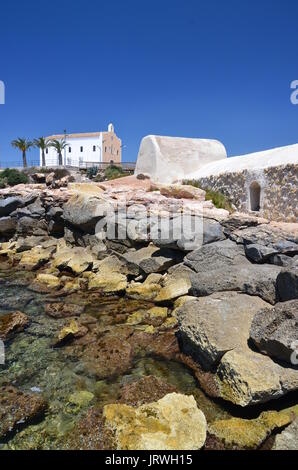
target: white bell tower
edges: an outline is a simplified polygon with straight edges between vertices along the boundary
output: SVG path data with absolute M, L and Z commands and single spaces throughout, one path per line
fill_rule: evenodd
M 114 126 L 111 122 L 108 126 L 108 132 L 114 133 Z

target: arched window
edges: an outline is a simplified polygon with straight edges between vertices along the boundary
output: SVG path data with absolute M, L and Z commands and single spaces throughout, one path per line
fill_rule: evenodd
M 259 211 L 260 209 L 261 188 L 259 184 L 260 183 L 254 182 L 250 184 L 250 210 L 253 211 Z

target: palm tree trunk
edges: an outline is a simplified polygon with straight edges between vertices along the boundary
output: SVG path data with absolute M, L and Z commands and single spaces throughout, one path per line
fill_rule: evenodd
M 43 148 L 42 153 L 42 166 L 45 167 L 46 165 L 45 156 L 45 152 Z
M 60 151 L 59 153 L 59 161 L 58 159 L 59 163 L 59 166 L 62 166 L 62 155 Z
M 24 168 L 27 167 L 26 152 L 27 151 L 23 150 L 23 166 Z

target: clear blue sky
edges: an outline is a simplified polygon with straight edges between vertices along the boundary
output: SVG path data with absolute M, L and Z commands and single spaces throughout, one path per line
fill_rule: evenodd
M 298 77 L 298 2 L 294 0 L 77 0 L 34 0 L 20 1 L 1 2 L 0 49 L 0 79 L 6 83 L 6 104 L 0 107 L 0 160 L 15 160 L 19 153 L 10 147 L 10 141 L 20 135 L 30 138 L 61 132 L 66 128 L 68 132 L 103 131 L 111 120 L 126 147 L 123 158 L 127 161 L 135 160 L 141 138 L 148 134 L 213 138 L 220 139 L 225 145 L 230 156 L 298 142 L 298 107 L 290 103 L 290 83 Z M 29 157 L 37 157 L 34 150 Z

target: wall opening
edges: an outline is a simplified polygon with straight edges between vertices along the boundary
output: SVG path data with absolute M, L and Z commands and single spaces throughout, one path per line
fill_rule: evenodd
M 254 182 L 250 185 L 250 210 L 253 211 L 259 211 L 260 209 L 261 188 L 259 184 L 260 183 Z

